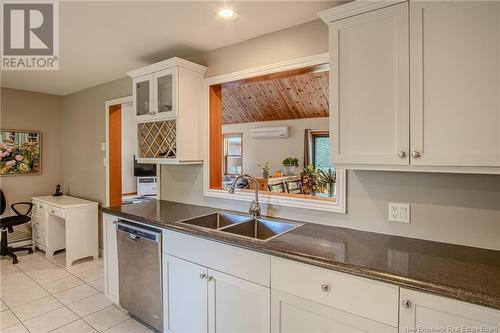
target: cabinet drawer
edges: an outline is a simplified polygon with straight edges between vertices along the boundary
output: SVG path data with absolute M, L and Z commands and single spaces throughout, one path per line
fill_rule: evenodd
M 65 218 L 64 209 L 59 208 L 51 206 L 47 206 L 47 210 L 49 214 L 57 216 L 61 218 Z
M 36 230 L 35 238 L 35 242 L 39 245 L 43 246 L 45 248 L 47 244 L 46 239 L 46 234 L 45 232 L 40 230 Z
M 271 287 L 309 300 L 371 319 L 394 327 L 398 326 L 398 303 L 399 291 L 397 286 L 351 275 L 274 257 L 271 257 Z
M 270 256 L 263 254 L 216 242 L 168 230 L 164 230 L 162 248 L 165 253 L 205 266 L 209 268 L 233 275 L 264 286 L 270 287 Z

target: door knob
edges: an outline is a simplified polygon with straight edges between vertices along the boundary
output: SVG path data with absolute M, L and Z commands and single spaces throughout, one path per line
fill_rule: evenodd
M 398 156 L 401 158 L 405 158 L 406 156 L 406 152 L 404 151 L 399 151 Z
M 421 155 L 420 154 L 418 151 L 412 151 L 411 156 L 413 158 L 420 158 Z

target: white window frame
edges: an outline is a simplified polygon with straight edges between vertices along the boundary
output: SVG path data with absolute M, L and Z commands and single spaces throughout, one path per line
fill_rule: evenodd
M 238 192 L 231 194 L 224 190 L 210 189 L 210 175 L 209 171 L 210 151 L 209 143 L 210 133 L 210 126 L 209 117 L 210 113 L 209 100 L 209 86 L 239 80 L 245 79 L 257 76 L 314 66 L 323 65 L 327 71 L 329 68 L 329 53 L 323 53 L 311 56 L 283 62 L 262 66 L 246 70 L 221 75 L 205 79 L 205 103 L 204 124 L 206 125 L 204 135 L 206 144 L 204 151 L 203 182 L 204 196 L 209 197 L 251 202 L 254 198 L 254 193 Z M 347 178 L 345 169 L 337 169 L 337 178 L 336 201 L 316 200 L 271 195 L 264 192 L 259 192 L 259 199 L 262 204 L 278 205 L 281 206 L 332 212 L 346 214 L 346 186 Z

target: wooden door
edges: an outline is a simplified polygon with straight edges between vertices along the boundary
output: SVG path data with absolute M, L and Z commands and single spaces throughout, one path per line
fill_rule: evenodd
M 500 166 L 500 1 L 437 1 L 433 2 L 415 1 L 411 3 L 410 31 L 411 31 L 411 150 L 415 152 L 415 156 L 410 164 L 426 166 Z
M 432 332 L 443 331 L 443 328 L 450 332 L 498 332 L 500 324 L 500 311 L 458 301 L 425 293 L 400 288 L 400 319 L 399 330 L 401 333 L 406 332 Z
M 207 314 L 207 268 L 169 255 L 163 254 L 163 261 L 164 324 L 165 330 L 178 333 L 190 333 L 195 332 L 202 333 L 208 331 Z
M 122 201 L 122 127 L 121 104 L 109 106 L 109 160 L 109 192 L 110 206 L 116 206 L 121 205 Z
M 270 289 L 262 286 L 236 277 L 212 270 L 208 270 L 209 282 L 208 286 L 209 294 L 208 302 L 209 316 L 209 332 L 214 333 L 221 333 L 246 332 L 250 333 L 257 332 L 262 333 L 270 331 Z
M 397 332 L 397 328 L 389 326 L 343 311 L 316 303 L 300 297 L 295 296 L 273 289 L 271 299 L 272 312 L 271 319 L 273 333 L 302 333 L 306 332 L 311 333 L 339 333 L 372 332 L 376 333 L 387 332 Z
M 331 156 L 333 164 L 368 164 L 391 165 L 408 165 L 409 135 L 409 54 L 408 27 L 408 3 L 401 3 L 363 14 L 330 23 L 330 119 Z

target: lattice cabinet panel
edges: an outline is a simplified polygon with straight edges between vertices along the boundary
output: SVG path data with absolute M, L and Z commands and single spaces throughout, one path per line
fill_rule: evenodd
M 176 127 L 176 119 L 171 120 L 141 123 L 138 124 L 138 142 L 139 158 L 173 159 L 177 158 Z

